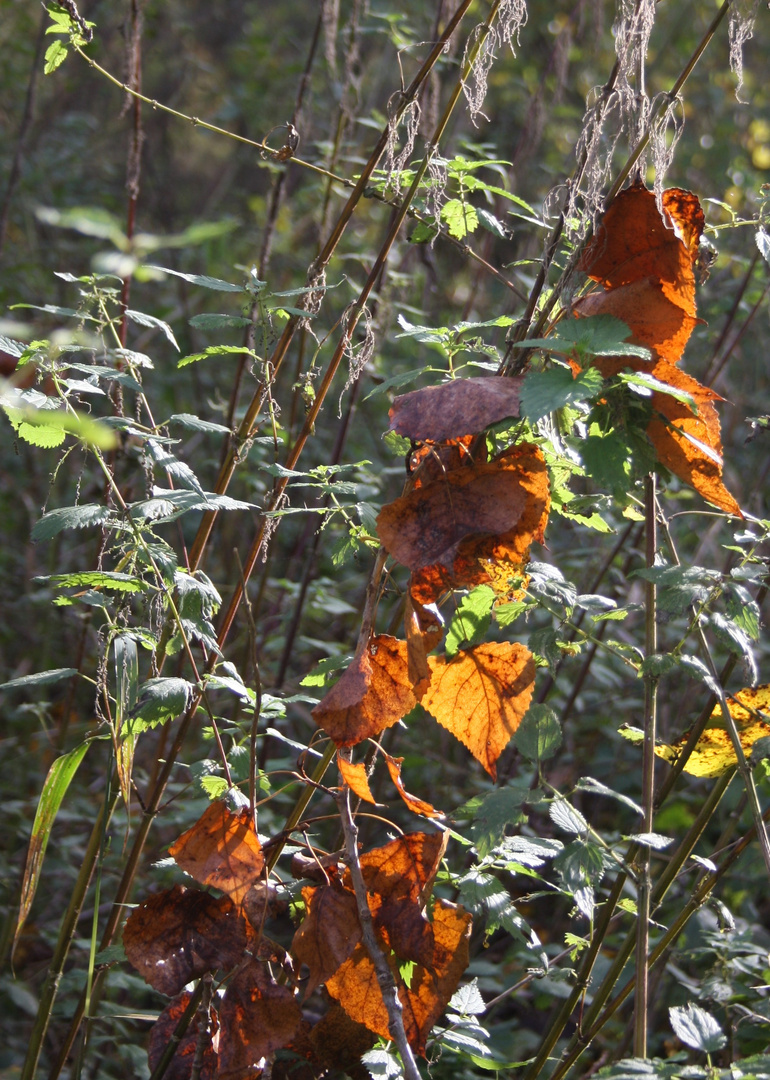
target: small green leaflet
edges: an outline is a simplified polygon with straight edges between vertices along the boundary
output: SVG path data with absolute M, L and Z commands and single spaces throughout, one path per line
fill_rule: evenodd
M 441 218 L 446 224 L 450 235 L 460 240 L 477 229 L 479 224 L 479 219 L 475 208 L 466 201 L 454 198 L 447 201 L 441 209 Z
M 142 312 L 127 309 L 125 315 L 134 322 L 140 325 L 151 328 L 159 329 L 179 353 L 180 350 L 171 328 L 167 323 L 160 319 Z
M 530 371 L 525 377 L 521 395 L 521 407 L 523 415 L 533 424 L 555 410 L 584 401 L 600 393 L 604 381 L 600 372 L 594 368 L 589 368 L 575 377 L 569 368 L 554 366 L 544 371 Z
M 198 431 L 215 433 L 230 434 L 230 429 L 225 425 L 203 420 L 193 414 L 185 413 L 179 413 L 170 415 L 167 424 L 176 423 L 185 428 Z
M 183 368 L 193 363 L 207 358 L 211 356 L 222 355 L 245 354 L 250 356 L 256 358 L 254 351 L 244 346 L 215 345 L 207 347 L 202 353 L 190 354 L 180 359 L 177 363 L 177 368 Z
M 588 830 L 588 824 L 583 815 L 564 798 L 556 798 L 549 806 L 549 815 L 555 824 L 564 831 L 576 834 L 585 834 Z
M 128 734 L 134 735 L 175 718 L 183 713 L 190 702 L 194 689 L 192 684 L 181 678 L 151 678 L 141 687 L 136 705 L 129 717 Z
M 64 61 L 68 55 L 68 51 L 62 42 L 57 40 L 47 47 L 45 54 L 44 74 L 48 75 L 54 72 Z

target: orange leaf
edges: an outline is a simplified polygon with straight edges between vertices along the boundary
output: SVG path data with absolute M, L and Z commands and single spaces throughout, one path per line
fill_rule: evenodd
M 223 802 L 217 801 L 210 805 L 195 825 L 188 830 L 169 848 L 169 852 L 180 867 L 201 884 L 219 889 L 229 895 L 234 902 L 239 904 L 248 890 L 260 877 L 264 868 L 264 858 L 249 810 L 245 809 L 238 814 L 231 813 Z
M 420 815 L 428 817 L 443 817 L 443 812 L 437 810 L 430 804 L 407 792 L 401 778 L 401 766 L 404 758 L 394 758 L 385 754 L 386 764 L 392 780 L 397 789 L 399 794 L 410 810 Z
M 436 615 L 432 612 L 427 611 L 425 607 L 413 601 L 411 594 L 407 593 L 405 603 L 405 635 L 407 644 L 408 676 L 413 688 L 413 692 L 419 701 L 430 683 L 430 670 L 426 656 L 437 646 L 441 639 L 443 631 Z
M 523 378 L 504 378 L 490 376 L 470 379 L 455 379 L 441 385 L 427 387 L 395 398 L 390 411 L 390 430 L 412 440 L 438 443 L 468 435 L 476 435 L 492 424 L 506 418 L 519 415 L 519 396 Z
M 305 917 L 295 933 L 291 948 L 292 954 L 300 964 L 305 964 L 309 970 L 309 977 L 304 990 L 304 996 L 308 997 L 317 986 L 325 982 L 350 956 L 361 937 L 355 894 L 336 880 L 327 885 L 316 887 L 304 887 L 302 893 L 306 906 Z
M 169 996 L 177 995 L 188 982 L 208 971 L 229 970 L 241 961 L 253 935 L 246 921 L 230 899 L 175 886 L 171 889 L 153 896 L 133 910 L 124 927 L 123 942 L 127 958 L 153 988 Z
M 344 782 L 358 798 L 376 805 L 376 801 L 371 792 L 368 781 L 366 766 L 363 762 L 355 764 L 347 761 L 338 754 L 337 762 L 340 773 Z
M 394 724 L 414 708 L 417 702 L 409 678 L 406 642 L 386 635 L 373 637 L 364 649 L 358 652 L 339 680 L 312 711 L 313 720 L 323 728 L 338 746 L 351 746 L 379 733 Z
M 638 182 L 618 194 L 610 206 L 582 256 L 580 266 L 589 276 L 610 290 L 646 278 L 653 278 L 670 286 L 669 299 L 690 316 L 695 316 L 695 280 L 693 266 L 705 220 L 699 201 L 693 193 L 680 189 L 671 189 L 663 193 L 662 200 L 666 218 L 661 215 L 654 193 Z
M 713 403 L 719 396 L 699 383 L 695 379 L 671 365 L 660 362 L 651 370 L 653 376 L 677 389 L 685 391 L 694 398 L 698 411 L 696 416 L 688 405 L 663 392 L 657 391 L 652 394 L 653 409 L 665 419 L 654 414 L 646 430 L 662 464 L 701 494 L 705 499 L 726 512 L 739 517 L 743 516 L 738 503 L 722 483 L 722 449 L 719 417 Z
M 263 1067 L 267 1057 L 290 1042 L 300 1024 L 301 1010 L 295 996 L 287 986 L 277 984 L 269 974 L 266 964 L 257 960 L 249 960 L 238 972 L 229 984 L 220 1008 L 219 1070 L 217 1080 L 244 1080 L 255 1076 L 255 1070 Z
M 517 477 L 497 460 L 488 464 L 473 464 L 450 472 L 383 507 L 377 518 L 378 534 L 383 545 L 396 560 L 413 570 L 439 563 L 451 570 L 460 542 L 470 536 L 497 534 L 510 530 L 520 518 L 525 504 L 525 495 Z
M 150 1032 L 148 1050 L 148 1063 L 150 1071 L 154 1070 L 172 1038 L 178 1024 L 189 1004 L 192 995 L 188 992 L 183 992 L 172 1000 L 161 1013 Z M 177 1045 L 172 1059 L 163 1075 L 166 1080 L 190 1080 L 193 1063 L 201 1034 L 199 1030 L 199 1013 L 196 1011 L 185 1034 Z M 203 1062 L 200 1072 L 200 1080 L 215 1080 L 217 1069 L 217 1055 L 212 1046 L 212 1040 L 218 1029 L 218 1022 L 215 1012 L 209 1011 L 209 1029 L 204 1038 Z
M 418 964 L 413 969 L 408 988 L 393 965 L 394 975 L 403 1011 L 404 1026 L 408 1040 L 415 1051 L 424 1056 L 428 1035 L 457 987 L 469 961 L 468 944 L 472 920 L 470 915 L 460 907 L 439 899 L 435 904 L 431 926 L 433 938 L 433 967 L 431 971 Z M 384 1038 L 391 1038 L 387 1013 L 373 964 L 364 947 L 359 945 L 352 956 L 327 983 L 328 992 L 338 1000 L 350 1017 Z
M 448 662 L 444 657 L 428 658 L 434 675 L 430 687 L 422 701 L 423 707 L 464 744 L 492 777 L 496 779 L 496 761 L 517 729 L 530 703 L 534 689 L 535 667 L 531 653 L 522 644 L 502 642 L 483 644 L 462 652 Z

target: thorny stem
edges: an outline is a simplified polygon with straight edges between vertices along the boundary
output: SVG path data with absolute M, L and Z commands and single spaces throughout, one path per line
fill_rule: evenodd
M 647 1057 L 648 981 L 648 965 L 651 879 L 650 872 L 650 848 L 641 844 L 637 862 L 637 905 L 636 984 L 634 1026 L 634 1055 L 639 1058 Z M 653 827 L 654 801 L 654 780 L 658 678 L 649 672 L 644 678 L 645 695 L 642 782 L 642 804 L 644 812 L 643 831 L 651 834 Z M 654 565 L 657 545 L 655 479 L 654 474 L 649 474 L 645 479 L 645 562 L 648 569 Z M 653 581 L 645 581 L 645 659 L 651 658 L 657 652 L 657 588 Z
M 390 1033 L 395 1042 L 402 1060 L 406 1080 L 421 1080 L 419 1071 L 406 1035 L 403 1019 L 403 1010 L 394 976 L 377 938 L 368 902 L 367 891 L 359 859 L 358 846 L 358 832 L 350 812 L 349 789 L 345 788 L 338 800 L 347 856 L 347 861 L 355 894 L 359 921 L 361 926 L 363 943 L 375 968 L 378 983 L 388 1015 Z M 350 750 L 342 752 L 350 757 Z

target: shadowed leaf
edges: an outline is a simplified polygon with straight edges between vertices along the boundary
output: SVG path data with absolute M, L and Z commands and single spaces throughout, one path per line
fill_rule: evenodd
M 317 986 L 325 982 L 350 956 L 361 937 L 355 895 L 337 879 L 328 884 L 318 887 L 304 887 L 302 893 L 306 906 L 305 917 L 295 933 L 291 948 L 292 954 L 300 964 L 305 964 L 309 970 L 309 976 L 304 988 L 304 996 L 308 997 Z
M 390 411 L 390 430 L 414 441 L 440 442 L 469 435 L 476 435 L 492 424 L 519 414 L 519 395 L 522 379 L 491 376 L 471 379 L 455 379 L 441 385 L 423 388 L 396 398 Z
M 242 1080 L 256 1075 L 255 1070 L 264 1066 L 267 1057 L 291 1042 L 301 1020 L 301 1010 L 295 996 L 287 986 L 277 984 L 270 975 L 265 964 L 257 960 L 251 960 L 243 966 L 229 984 L 220 1008 L 219 1080 Z
M 177 1026 L 187 1008 L 191 999 L 190 992 L 183 992 L 168 1004 L 150 1031 L 148 1050 L 148 1063 L 150 1070 L 154 1070 L 173 1036 Z M 165 1080 L 189 1080 L 200 1037 L 199 1024 L 200 1013 L 196 1012 L 177 1046 L 174 1054 L 164 1074 Z M 204 1038 L 203 1060 L 199 1080 L 215 1080 L 217 1069 L 217 1056 L 212 1045 L 212 1040 L 218 1029 L 218 1021 L 215 1013 L 209 1012 L 210 1029 Z

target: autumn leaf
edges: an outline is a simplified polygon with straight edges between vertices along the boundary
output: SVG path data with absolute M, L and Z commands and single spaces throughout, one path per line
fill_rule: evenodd
M 429 653 L 438 645 L 443 635 L 443 629 L 439 621 L 437 610 L 434 604 L 432 612 L 412 599 L 411 593 L 406 593 L 404 622 L 407 647 L 408 675 L 415 697 L 419 700 L 423 695 L 429 684 L 431 675 L 427 658 Z
M 229 897 L 216 898 L 207 893 L 187 890 L 179 885 L 170 890 L 154 895 L 134 909 L 124 927 L 123 942 L 127 958 L 153 988 L 169 996 L 177 995 L 189 981 L 207 972 L 220 969 L 228 971 L 241 961 L 252 937 L 249 926 Z
M 386 635 L 378 635 L 358 652 L 339 680 L 312 711 L 313 720 L 322 727 L 338 746 L 351 746 L 375 735 L 394 724 L 414 708 L 417 702 L 409 677 L 406 642 Z
M 544 456 L 538 447 L 528 443 L 519 443 L 494 459 L 508 476 L 516 482 L 524 497 L 523 511 L 512 528 L 495 535 L 470 536 L 459 544 L 451 570 L 441 565 L 426 567 L 413 572 L 410 591 L 413 601 L 422 605 L 436 604 L 444 593 L 452 589 L 471 589 L 480 584 L 489 584 L 501 600 L 510 600 L 524 577 L 532 542 L 542 543 L 550 509 L 550 493 L 548 472 Z
M 255 1070 L 263 1067 L 267 1057 L 290 1042 L 300 1024 L 301 1012 L 299 1004 L 289 987 L 275 982 L 264 963 L 257 960 L 249 960 L 238 972 L 228 985 L 220 1010 L 219 1066 L 218 1080 L 244 1080 L 255 1075 Z
M 389 755 L 385 755 L 386 765 L 392 780 L 399 794 L 410 810 L 420 815 L 428 817 L 441 817 L 444 813 L 435 809 L 431 804 L 424 801 L 406 791 L 401 775 L 401 769 L 404 758 L 394 758 Z
M 701 735 L 683 770 L 697 777 L 715 777 L 737 765 L 737 758 L 730 735 L 725 729 L 722 708 L 718 705 L 713 709 L 708 726 Z M 746 688 L 728 697 L 729 710 L 738 730 L 740 742 L 747 757 L 751 756 L 753 746 L 761 738 L 770 737 L 770 684 L 766 684 L 753 688 Z M 655 748 L 655 754 L 675 765 L 688 739 L 689 733 L 673 744 L 659 743 Z M 757 714 L 768 715 L 768 721 L 761 719 Z
M 372 804 L 376 804 L 376 800 L 372 794 L 369 785 L 366 766 L 364 763 L 352 763 L 346 760 L 338 754 L 337 763 L 343 781 L 357 797 Z
M 151 1073 L 156 1067 L 160 1059 L 173 1037 L 178 1024 L 189 1005 L 192 995 L 188 992 L 183 992 L 172 1000 L 161 1013 L 150 1032 L 148 1050 L 148 1063 Z M 200 1014 L 196 1011 L 186 1032 L 177 1045 L 173 1056 L 163 1075 L 166 1080 L 190 1080 L 193 1062 L 201 1035 L 199 1029 Z M 219 1027 L 216 1014 L 209 1011 L 209 1030 L 204 1037 L 202 1066 L 200 1072 L 200 1080 L 214 1080 L 217 1072 L 217 1055 L 211 1043 Z
M 390 430 L 414 441 L 438 443 L 468 435 L 476 435 L 494 423 L 519 414 L 519 395 L 523 378 L 505 378 L 491 376 L 469 379 L 454 379 L 438 386 L 430 386 L 395 398 L 390 411 Z
M 246 808 L 238 814 L 231 813 L 222 801 L 215 801 L 207 809 L 195 825 L 188 829 L 168 850 L 179 866 L 201 884 L 219 889 L 227 894 L 236 904 L 240 904 L 247 891 L 262 875 L 265 863 L 250 811 Z
M 302 895 L 305 902 L 305 917 L 295 933 L 290 952 L 299 963 L 308 966 L 309 975 L 304 988 L 304 996 L 308 997 L 317 986 L 325 982 L 350 956 L 361 937 L 355 894 L 343 885 L 338 878 L 326 885 L 315 887 L 307 886 L 303 888 Z
M 442 657 L 429 657 L 433 675 L 430 687 L 422 700 L 423 707 L 468 748 L 492 778 L 496 779 L 496 761 L 517 729 L 530 703 L 534 689 L 535 667 L 531 652 L 519 643 L 500 642 L 483 644 L 459 653 L 449 661 Z
M 468 537 L 481 534 L 494 535 L 510 530 L 520 518 L 525 504 L 525 494 L 514 472 L 507 470 L 504 463 L 498 461 L 486 464 L 474 464 L 449 472 L 384 506 L 377 517 L 378 534 L 384 547 L 397 561 L 413 570 L 439 563 L 451 570 L 460 542 Z
M 456 989 L 468 963 L 468 943 L 472 919 L 466 911 L 443 900 L 436 900 L 431 925 L 433 939 L 433 968 L 429 970 L 418 964 L 412 970 L 409 987 L 405 984 L 391 956 L 391 962 L 400 1000 L 407 1039 L 415 1051 L 424 1056 L 429 1033 Z M 383 1038 L 391 1038 L 388 1017 L 374 966 L 363 945 L 358 945 L 352 956 L 327 983 L 327 989 L 340 1003 L 351 1018 Z
M 315 1052 L 315 1059 L 322 1069 L 335 1070 L 345 1070 L 351 1076 L 357 1075 L 351 1071 L 357 1065 L 361 1070 L 360 1058 L 373 1046 L 375 1039 L 367 1027 L 352 1020 L 336 1001 L 332 1001 L 331 1005 L 325 1016 L 315 1024 L 309 1034 L 309 1040 Z

